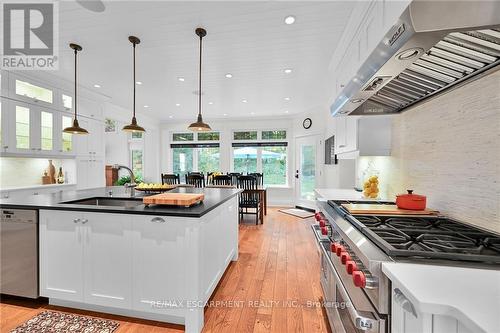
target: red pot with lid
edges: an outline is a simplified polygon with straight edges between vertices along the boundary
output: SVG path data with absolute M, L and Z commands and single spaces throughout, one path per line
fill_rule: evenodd
M 426 196 L 423 195 L 413 194 L 413 190 L 407 190 L 408 194 L 400 194 L 396 196 L 396 203 L 397 207 L 401 209 L 414 210 L 425 210 L 426 206 Z

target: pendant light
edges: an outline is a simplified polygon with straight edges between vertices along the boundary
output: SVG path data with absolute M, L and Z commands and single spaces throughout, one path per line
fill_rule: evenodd
M 130 36 L 128 37 L 129 41 L 133 44 L 133 115 L 132 119 L 131 124 L 127 125 L 123 127 L 123 131 L 130 132 L 145 132 L 145 129 L 137 124 L 136 116 L 136 45 L 140 43 L 140 39 L 134 36 Z
M 77 134 L 88 134 L 88 131 L 85 129 L 80 127 L 77 118 L 77 53 L 82 50 L 82 46 L 72 43 L 68 45 L 70 46 L 70 48 L 74 50 L 75 69 L 74 76 L 74 91 L 75 89 L 74 96 L 75 103 L 74 106 L 74 114 L 73 125 L 64 129 L 63 130 L 64 133 Z
M 198 98 L 199 96 L 198 103 L 198 114 L 196 122 L 189 125 L 188 129 L 192 131 L 210 131 L 211 129 L 209 125 L 203 122 L 202 115 L 202 91 L 201 87 L 202 73 L 202 39 L 207 33 L 205 29 L 201 28 L 197 28 L 195 31 L 196 35 L 198 35 L 200 39 L 199 58 L 199 81 Z

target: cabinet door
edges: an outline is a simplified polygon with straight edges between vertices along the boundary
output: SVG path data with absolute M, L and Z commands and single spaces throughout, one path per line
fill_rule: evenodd
M 1 98 L 0 101 L 0 144 L 1 152 L 7 152 L 9 148 L 10 143 L 10 139 L 9 135 L 11 126 L 11 122 L 10 118 L 12 113 L 9 107 L 9 100 L 5 98 Z
M 73 139 L 77 155 L 84 156 L 88 156 L 89 154 L 89 136 L 93 134 L 91 130 L 89 130 L 89 120 L 79 116 L 78 121 L 80 126 L 90 132 L 89 133 L 88 135 L 73 135 Z
M 39 81 L 16 74 L 11 74 L 9 78 L 10 82 L 10 90 L 11 92 L 10 97 L 30 103 L 36 104 L 42 106 L 51 107 L 51 108 L 55 107 L 55 89 Z
M 27 103 L 12 101 L 11 102 L 7 111 L 12 114 L 8 117 L 11 130 L 9 134 L 9 145 L 8 152 L 24 154 L 35 154 L 41 149 L 39 144 L 40 132 L 36 130 L 39 129 L 40 116 L 39 112 L 36 112 L 36 107 Z
M 345 146 L 344 150 L 345 152 L 349 152 L 357 150 L 358 144 L 358 117 L 354 116 L 347 116 L 349 117 L 346 117 L 345 138 L 346 136 L 345 142 Z
M 88 171 L 90 162 L 88 157 L 79 157 L 76 161 L 76 180 L 77 188 L 78 190 L 85 189 L 89 188 L 89 176 L 88 178 L 89 170 Z
M 346 116 L 335 117 L 336 123 L 335 144 L 336 145 L 335 150 L 336 154 L 338 154 L 344 152 L 346 147 Z
M 130 216 L 122 214 L 83 213 L 83 221 L 85 226 L 84 245 L 84 289 L 85 293 L 84 298 L 85 303 L 122 308 L 130 308 L 132 291 L 132 245 L 131 232 L 132 220 Z
M 40 292 L 41 296 L 71 301 L 83 301 L 83 226 L 79 220 L 83 216 L 77 212 L 40 210 L 40 227 L 39 231 L 40 245 Z
M 37 149 L 40 148 L 40 153 L 51 154 L 55 154 L 58 152 L 58 148 L 59 140 L 55 140 L 60 136 L 60 131 L 56 132 L 57 125 L 59 113 L 49 109 L 45 108 L 38 108 L 38 120 L 36 124 L 37 128 L 35 130 L 37 134 L 36 139 L 37 137 L 38 142 L 36 143 Z
M 186 237 L 186 233 L 193 229 L 186 227 L 186 219 L 171 217 L 141 216 L 133 216 L 133 251 L 132 255 L 133 265 L 133 310 L 183 315 L 183 308 L 153 307 L 155 302 L 181 300 L 186 293 L 184 283 L 186 277 L 184 273 L 186 268 L 184 260 L 188 251 Z
M 103 157 L 99 158 L 94 156 L 90 156 L 88 167 L 88 188 L 92 188 L 103 187 L 105 186 L 105 169 Z

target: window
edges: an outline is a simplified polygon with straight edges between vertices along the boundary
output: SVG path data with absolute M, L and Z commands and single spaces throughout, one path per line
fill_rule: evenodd
M 265 130 L 261 131 L 247 131 L 233 132 L 233 139 L 238 142 L 233 142 L 233 159 L 233 172 L 250 173 L 258 172 L 263 174 L 264 185 L 269 186 L 282 186 L 288 184 L 288 166 L 287 161 L 288 151 L 286 137 L 286 130 Z
M 193 141 L 194 139 L 194 133 L 174 133 L 173 136 L 173 141 Z
M 53 148 L 53 114 L 49 112 L 43 112 L 42 110 L 41 115 L 41 149 L 44 150 L 52 150 Z
M 70 109 L 72 109 L 72 97 L 64 94 L 62 94 L 62 99 L 63 107 L 69 110 Z
M 36 99 L 48 103 L 53 103 L 53 94 L 52 90 L 37 86 L 27 82 L 19 80 L 16 80 L 16 84 L 15 89 L 17 95 L 25 96 L 31 98 Z
M 236 140 L 257 140 L 257 131 L 236 131 L 238 132 L 233 132 L 233 139 Z
M 131 136 L 133 140 L 134 139 L 142 139 L 143 137 L 143 133 L 141 132 L 132 132 Z
M 264 146 L 261 151 L 262 165 L 262 172 L 264 175 L 264 185 L 283 185 L 287 184 L 287 163 L 286 159 L 287 155 L 287 146 L 269 147 Z
M 68 152 L 72 151 L 72 134 L 63 132 L 62 135 L 62 149 L 64 152 Z M 72 118 L 68 116 L 62 116 L 62 129 L 72 126 Z
M 220 139 L 220 133 L 218 132 L 201 132 L 197 134 L 198 141 L 219 141 Z
M 193 162 L 194 148 L 173 148 L 173 173 L 179 174 L 182 182 L 185 176 L 188 172 L 193 171 Z
M 143 176 L 143 150 L 141 149 L 131 149 L 131 162 L 132 168 L 131 168 L 135 176 L 137 181 L 140 181 L 144 179 Z
M 219 147 L 208 147 L 204 148 L 198 148 L 197 151 L 198 159 L 197 157 L 198 171 L 203 173 L 219 171 L 220 167 L 219 161 L 220 149 Z
M 274 131 L 262 131 L 262 139 L 265 140 L 275 140 L 286 139 L 286 131 L 284 130 L 278 130 Z
M 19 106 L 16 106 L 16 112 L 15 116 L 16 120 L 15 130 L 16 138 L 16 148 L 21 149 L 29 149 L 30 145 L 30 110 L 27 108 Z

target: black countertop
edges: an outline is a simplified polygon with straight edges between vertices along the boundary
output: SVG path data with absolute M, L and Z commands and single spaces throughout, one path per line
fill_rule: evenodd
M 202 203 L 189 207 L 151 205 L 147 207 L 143 204 L 132 207 L 114 206 L 101 206 L 63 203 L 95 197 L 104 198 L 126 199 L 142 201 L 142 197 L 150 195 L 137 191 L 135 196 L 131 197 L 130 193 L 126 193 L 124 187 L 117 186 L 87 190 L 73 191 L 62 191 L 51 194 L 32 195 L 21 198 L 4 198 L 0 199 L 0 208 L 21 209 L 43 209 L 98 212 L 150 215 L 193 217 L 200 217 L 204 215 L 241 192 L 241 189 L 213 188 L 206 188 L 202 189 L 194 188 L 177 188 L 169 191 L 175 193 L 204 193 L 205 197 Z

